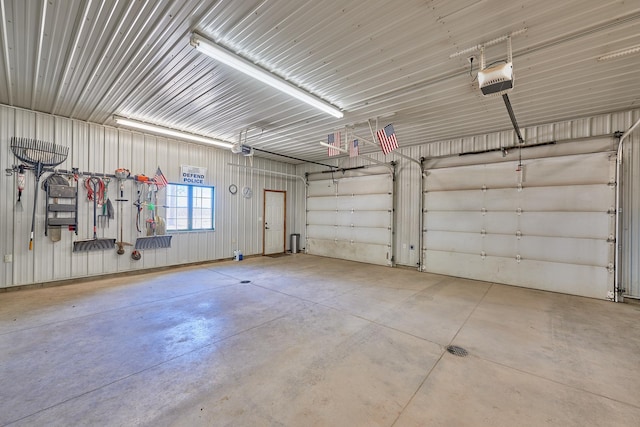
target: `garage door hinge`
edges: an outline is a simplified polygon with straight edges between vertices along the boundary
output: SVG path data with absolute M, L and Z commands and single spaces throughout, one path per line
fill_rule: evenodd
M 607 214 L 612 215 L 612 216 L 615 215 L 616 211 L 615 212 L 615 208 L 610 208 L 607 212 Z
M 608 264 L 608 265 L 607 269 L 609 273 L 613 273 L 615 270 L 614 264 L 612 263 Z
M 609 187 L 613 187 L 612 188 L 616 187 L 616 183 L 615 181 L 611 181 L 608 183 Z
M 616 241 L 615 237 L 612 235 L 610 235 L 607 240 L 608 243 L 615 243 Z

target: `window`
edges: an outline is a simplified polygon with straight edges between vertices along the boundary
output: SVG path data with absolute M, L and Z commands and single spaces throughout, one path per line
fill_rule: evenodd
M 191 185 L 168 184 L 166 196 L 167 213 L 166 226 L 167 230 L 172 231 L 207 230 L 214 230 L 214 187 L 195 186 Z

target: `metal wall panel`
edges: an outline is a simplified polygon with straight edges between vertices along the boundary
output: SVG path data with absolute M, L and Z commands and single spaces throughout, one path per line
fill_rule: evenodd
M 91 238 L 93 225 L 92 206 L 82 185 L 79 190 L 78 235 L 63 230 L 61 241 L 54 243 L 44 236 L 45 198 L 41 188 L 38 197 L 34 251 L 28 251 L 28 245 L 35 180 L 32 171 L 26 171 L 26 188 L 22 196 L 24 211 L 18 214 L 14 209 L 16 197 L 15 175 L 0 177 L 0 187 L 6 200 L 0 207 L 0 252 L 12 256 L 12 262 L 0 263 L 0 287 L 38 283 L 218 259 L 232 258 L 234 249 L 241 249 L 245 255 L 261 254 L 262 250 L 263 189 L 283 190 L 289 194 L 304 193 L 303 181 L 268 173 L 272 171 L 294 175 L 296 166 L 265 159 L 246 159 L 227 151 L 140 133 L 2 106 L 0 110 L 0 163 L 4 170 L 19 162 L 10 150 L 10 137 L 17 136 L 41 139 L 69 146 L 69 157 L 59 168 L 112 174 L 118 166 L 153 177 L 158 165 L 170 182 L 179 182 L 180 165 L 207 167 L 207 185 L 215 186 L 215 231 L 174 233 L 170 249 L 145 250 L 140 261 L 133 261 L 129 256 L 131 248 L 121 257 L 114 251 L 72 253 L 72 241 Z M 113 180 L 108 189 L 117 216 L 107 228 L 98 228 L 98 236 L 120 239 L 118 221 L 123 220 L 124 241 L 134 243 L 138 234 L 135 226 L 136 210 L 132 203 L 137 197 L 136 184 L 130 180 L 125 182 L 124 195 L 128 202 L 122 202 L 122 219 L 119 210 L 117 181 Z M 301 202 L 299 197 L 287 197 L 287 232 L 299 232 L 300 226 L 294 203 Z M 254 196 L 249 199 L 230 194 L 227 189 L 231 183 L 252 188 Z M 231 167 L 228 163 L 252 165 L 267 172 Z M 158 201 L 161 215 L 165 191 L 160 191 Z
M 621 266 L 620 276 L 620 288 L 625 289 L 624 294 L 640 300 L 640 129 L 636 129 L 623 144 L 622 183 L 621 225 L 619 246 L 621 250 L 620 262 Z M 640 117 L 640 111 L 635 111 L 623 125 L 630 126 L 629 122 L 635 123 Z
M 15 174 L 9 177 L 4 173 L 0 173 L 0 193 L 5 200 L 0 205 L 0 252 L 3 256 L 10 255 L 13 257 L 14 250 L 17 243 L 17 232 L 23 229 L 22 225 L 17 225 L 17 218 L 22 218 L 24 215 L 16 215 L 15 206 L 17 198 L 17 182 Z M 14 109 L 0 105 L 0 165 L 2 172 L 13 164 L 15 158 L 10 147 L 10 137 L 14 135 L 15 111 Z M 14 258 L 11 263 L 4 262 L 0 263 L 0 286 L 11 286 L 15 283 L 17 272 L 15 268 L 21 266 Z M 26 190 L 23 194 L 24 200 L 22 204 L 26 205 L 27 194 Z

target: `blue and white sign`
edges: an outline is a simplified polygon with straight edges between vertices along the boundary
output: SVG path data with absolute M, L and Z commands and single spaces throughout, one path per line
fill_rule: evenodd
M 181 168 L 181 182 L 185 184 L 198 185 L 205 185 L 206 179 L 206 173 L 207 169 L 202 167 L 190 166 L 183 165 Z

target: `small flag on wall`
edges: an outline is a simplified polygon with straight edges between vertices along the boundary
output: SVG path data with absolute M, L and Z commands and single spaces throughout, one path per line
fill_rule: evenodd
M 168 185 L 168 181 L 164 175 L 161 171 L 159 167 L 158 166 L 156 173 L 154 177 L 154 182 L 158 188 L 158 190 L 159 190 Z
M 328 135 L 328 144 L 333 146 L 337 148 L 340 148 L 341 142 L 341 133 L 338 131 Z M 340 154 L 340 151 L 336 149 L 332 148 L 328 148 L 328 156 L 335 156 Z
M 390 124 L 375 132 L 382 150 L 385 155 L 399 147 L 398 146 L 398 143 L 394 129 L 392 124 Z
M 354 139 L 349 146 L 349 153 L 350 157 L 357 157 L 359 154 L 359 144 L 357 139 Z

